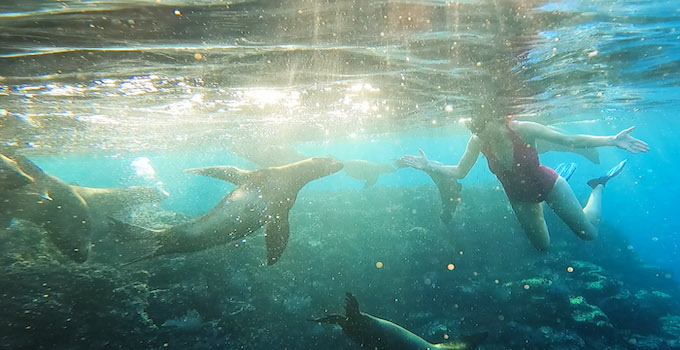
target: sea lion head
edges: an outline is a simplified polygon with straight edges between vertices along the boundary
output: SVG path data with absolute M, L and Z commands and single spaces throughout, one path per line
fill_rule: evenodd
M 311 177 L 310 181 L 326 176 L 333 174 L 341 170 L 345 166 L 342 162 L 334 158 L 330 157 L 313 157 L 302 161 L 298 163 L 305 167 L 309 167 L 307 174 Z

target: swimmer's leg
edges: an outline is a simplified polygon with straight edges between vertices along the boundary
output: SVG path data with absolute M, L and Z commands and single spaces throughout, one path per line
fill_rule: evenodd
M 539 250 L 547 250 L 550 245 L 550 237 L 546 223 L 544 219 L 542 207 L 541 203 L 534 203 L 509 200 L 518 220 L 534 247 Z
M 598 226 L 600 221 L 601 213 L 602 194 L 604 186 L 600 185 L 596 186 L 593 190 L 586 206 L 582 208 L 571 188 L 563 178 L 559 177 L 556 182 L 552 190 L 548 195 L 546 201 L 548 205 L 573 232 L 580 238 L 584 240 L 592 240 L 596 238 L 598 233 Z

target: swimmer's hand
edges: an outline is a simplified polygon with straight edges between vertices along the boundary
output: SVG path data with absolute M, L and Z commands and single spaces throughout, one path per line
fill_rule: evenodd
M 633 154 L 637 154 L 639 152 L 646 152 L 649 150 L 649 146 L 644 142 L 629 135 L 635 128 L 634 126 L 620 132 L 614 136 L 614 145 L 620 148 L 628 151 Z
M 395 165 L 399 168 L 410 167 L 420 170 L 425 171 L 431 170 L 433 164 L 431 164 L 423 150 L 419 148 L 420 156 L 408 155 L 403 156 L 395 161 Z

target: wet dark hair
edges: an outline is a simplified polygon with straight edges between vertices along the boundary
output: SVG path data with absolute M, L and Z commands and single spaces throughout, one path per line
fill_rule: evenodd
M 467 125 L 469 129 L 472 133 L 477 135 L 484 131 L 488 123 L 500 123 L 509 121 L 513 117 L 509 116 L 490 115 L 486 116 L 479 116 L 471 118 L 471 119 Z

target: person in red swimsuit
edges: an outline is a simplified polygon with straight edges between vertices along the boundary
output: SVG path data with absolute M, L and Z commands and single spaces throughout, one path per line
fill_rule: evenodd
M 419 156 L 407 155 L 397 160 L 397 165 L 416 168 L 430 174 L 434 174 L 461 179 L 465 177 L 476 162 L 481 152 L 487 159 L 489 168 L 501 182 L 518 220 L 532 243 L 539 250 L 547 250 L 550 244 L 550 236 L 544 218 L 541 203 L 545 201 L 548 205 L 577 236 L 585 240 L 591 240 L 596 238 L 601 215 L 601 199 L 605 183 L 620 172 L 626 161 L 622 162 L 605 176 L 590 180 L 588 184 L 593 188 L 586 206 L 582 208 L 568 183 L 553 170 L 540 164 L 535 142 L 539 139 L 572 148 L 590 148 L 606 146 L 615 146 L 635 154 L 648 151 L 649 147 L 646 143 L 631 136 L 634 126 L 611 136 L 570 135 L 559 132 L 538 123 L 514 120 L 510 117 L 495 118 L 489 117 L 466 121 L 466 125 L 473 134 L 458 165 L 450 166 L 434 161 L 430 161 L 421 148 Z

